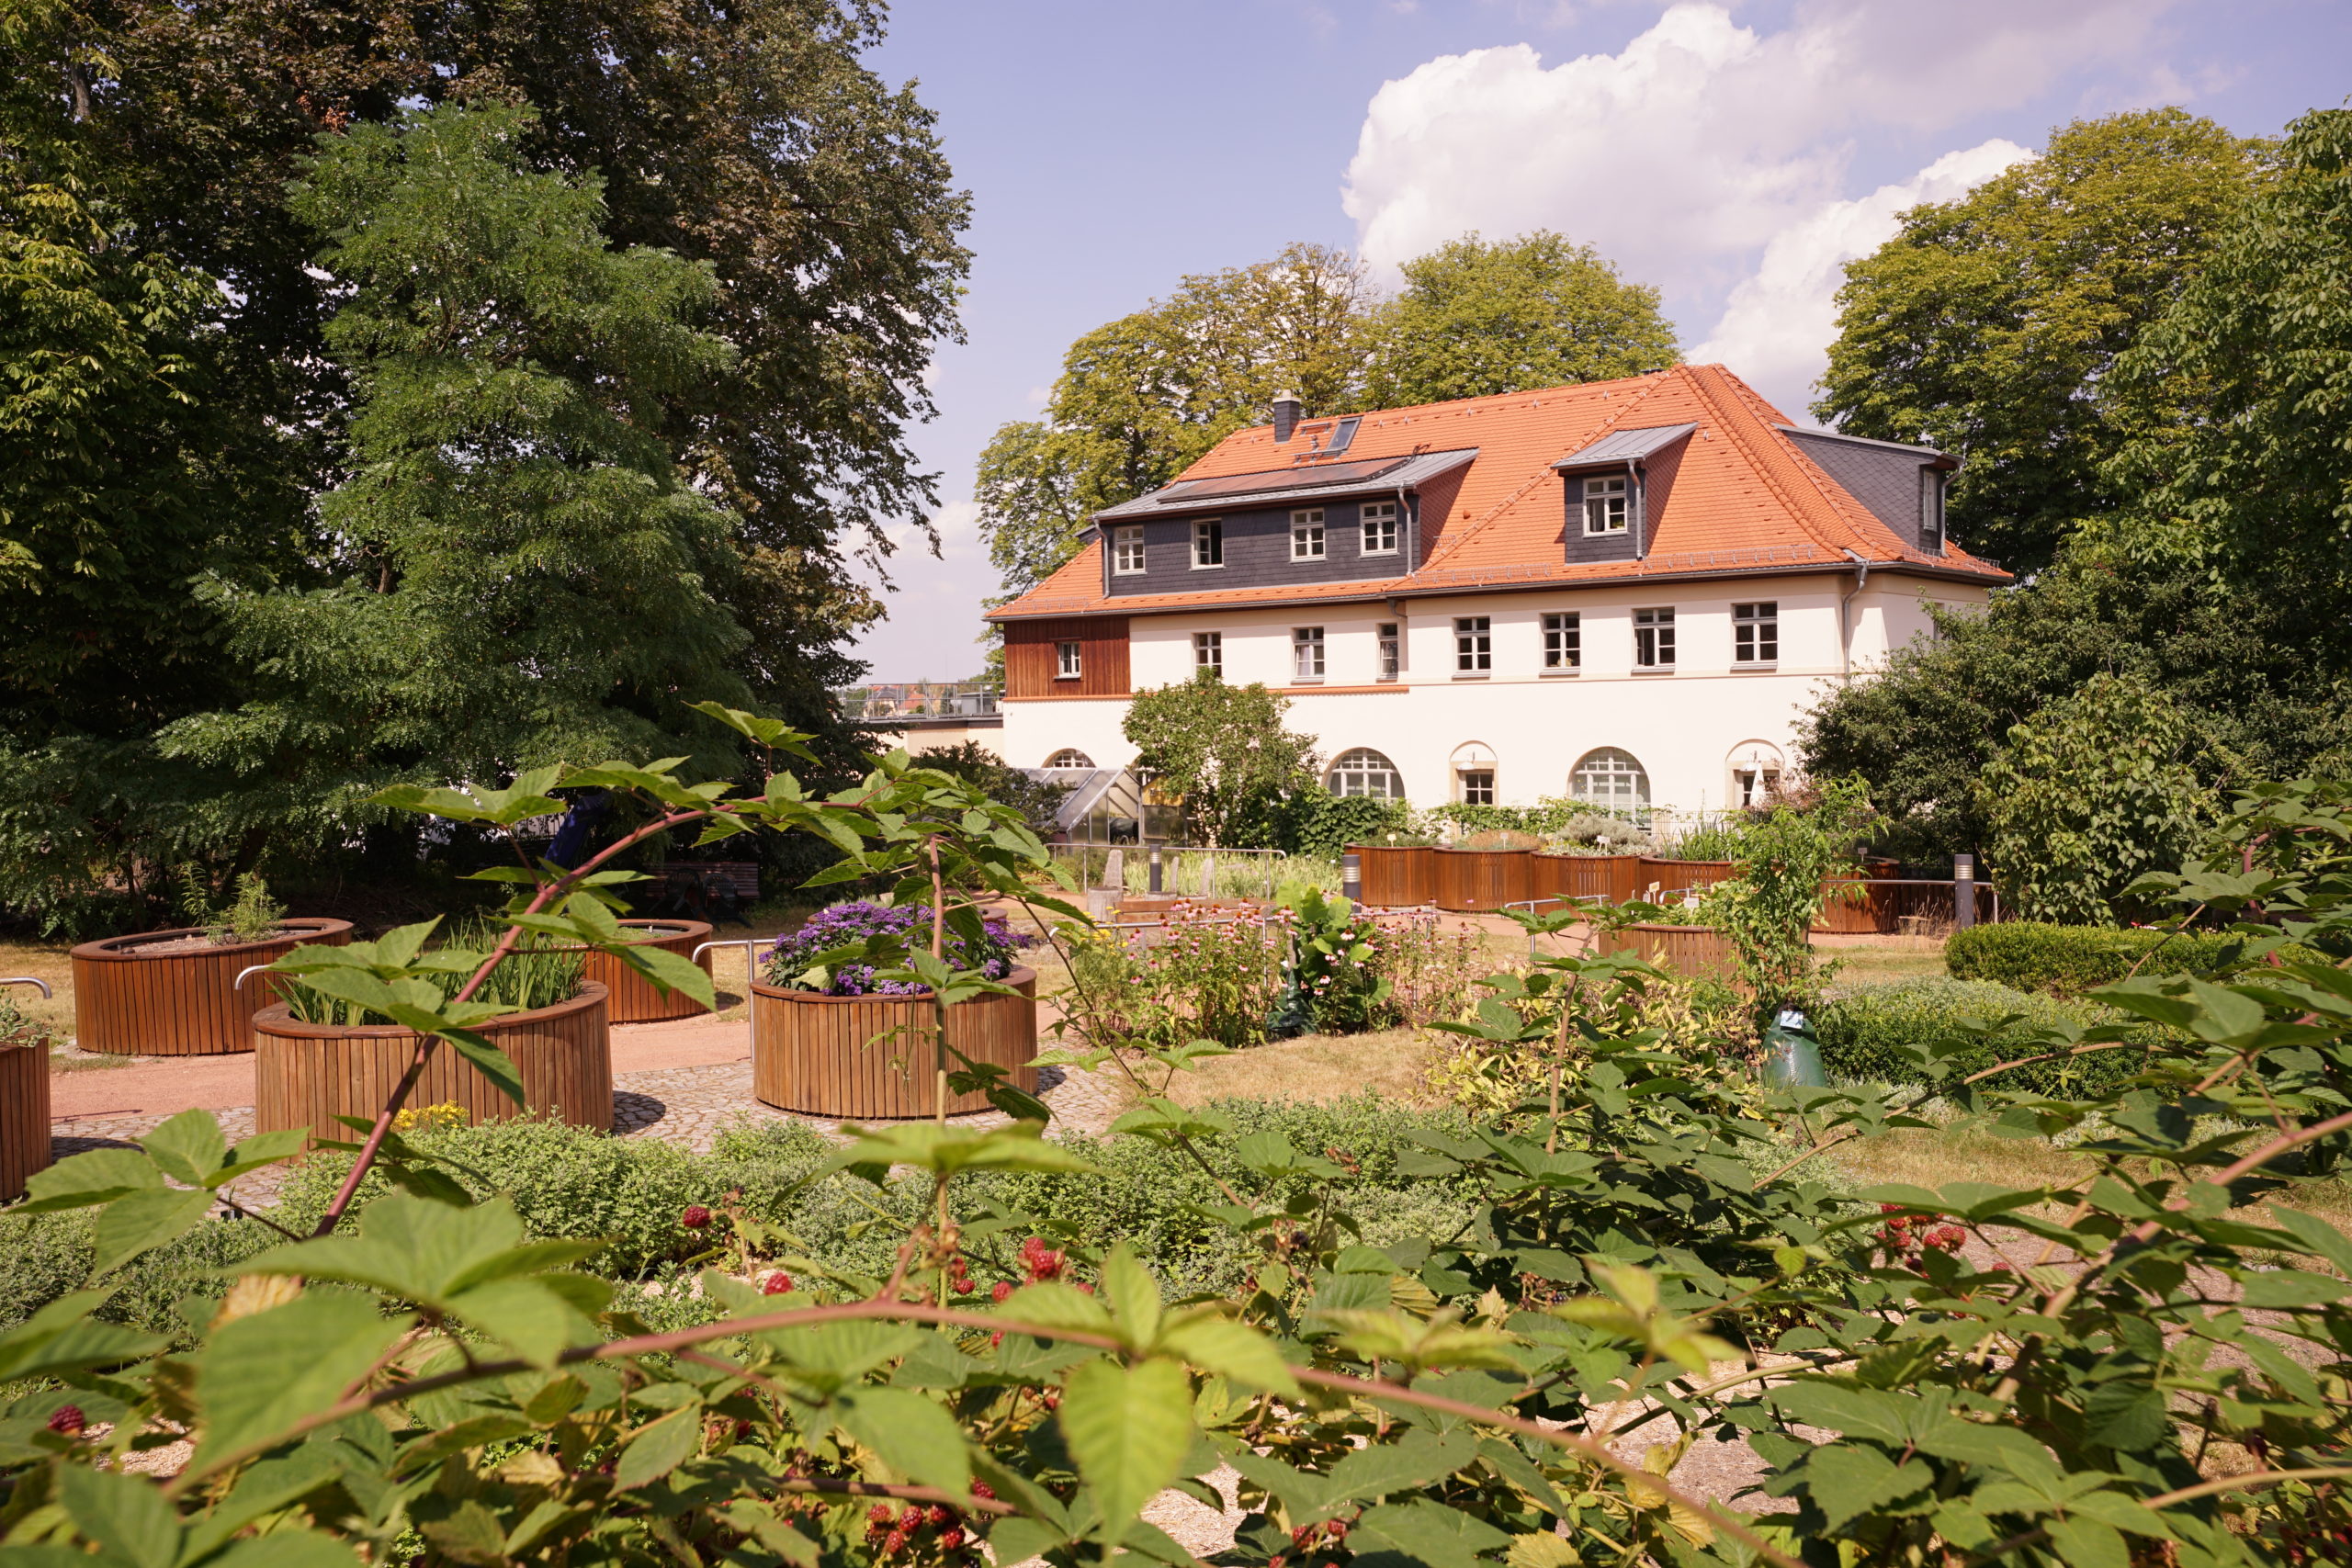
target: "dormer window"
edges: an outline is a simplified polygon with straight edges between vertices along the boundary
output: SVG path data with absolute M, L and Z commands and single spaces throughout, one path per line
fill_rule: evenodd
M 1398 504 L 1393 502 L 1365 502 L 1360 509 L 1362 534 L 1361 553 L 1367 556 L 1397 554 L 1398 550 Z
M 1623 476 L 1589 479 L 1584 482 L 1585 534 L 1589 536 L 1601 536 L 1624 534 L 1628 525 L 1628 481 Z
M 1945 546 L 1945 474 L 1934 468 L 1921 468 L 1921 548 L 1930 553 L 1941 553 Z
M 1295 561 L 1323 560 L 1326 557 L 1326 533 L 1324 510 L 1317 508 L 1294 511 L 1291 518 L 1291 560 Z
M 1144 530 L 1140 525 L 1119 526 L 1114 532 L 1114 571 L 1119 575 L 1142 574 L 1146 570 Z
M 1196 520 L 1193 525 L 1193 546 L 1192 567 L 1196 570 L 1223 567 L 1221 520 Z

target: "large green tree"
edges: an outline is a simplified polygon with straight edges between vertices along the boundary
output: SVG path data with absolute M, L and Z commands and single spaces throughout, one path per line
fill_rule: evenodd
M 2290 125 L 2277 175 L 2235 218 L 2175 308 L 2143 335 L 2118 368 L 2126 394 L 2178 417 L 2150 416 L 2110 467 L 2110 481 L 2140 495 L 2141 524 L 2127 536 L 2156 556 L 2204 567 L 2242 591 L 2292 608 L 2331 664 L 2352 666 L 2352 109 L 2315 110 Z
M 1578 245 L 1555 231 L 1539 231 L 1495 243 L 1472 232 L 1402 265 L 1404 288 L 1365 323 L 1368 370 L 1361 406 L 1396 407 L 1632 376 L 1679 361 L 1674 327 L 1659 314 L 1657 288 L 1627 281 L 1590 245 Z
M 1290 701 L 1260 683 L 1227 685 L 1214 671 L 1201 671 L 1192 682 L 1137 693 L 1124 721 L 1124 734 L 1139 749 L 1135 766 L 1153 775 L 1158 785 L 1180 796 L 1188 833 L 1198 843 L 1225 847 L 1259 847 L 1248 841 L 1273 822 L 1272 803 L 1286 794 L 1317 787 L 1314 739 L 1283 728 Z
M 1072 344 L 1042 417 L 1002 425 L 981 455 L 976 484 L 980 526 L 1009 596 L 1026 591 L 1076 554 L 1078 532 L 1092 513 L 1166 483 L 1233 430 L 1264 421 L 1277 393 L 1296 392 L 1310 416 L 1356 407 L 1363 344 L 1359 334 L 1370 295 L 1363 267 L 1344 253 L 1301 243 L 1264 263 L 1186 277 L 1171 296 L 1089 333 Z
M 191 717 L 165 730 L 165 750 L 239 774 L 238 831 L 347 823 L 364 794 L 396 780 L 499 779 L 527 767 L 633 754 L 692 755 L 703 773 L 731 772 L 734 751 L 684 705 L 747 697 L 728 666 L 743 636 L 713 591 L 733 568 L 733 514 L 691 484 L 666 439 L 671 394 L 735 368 L 732 345 L 694 323 L 709 313 L 717 288 L 709 268 L 648 247 L 607 247 L 599 185 L 528 167 L 529 113 L 491 104 L 404 112 L 395 127 L 358 125 L 333 142 L 294 197 L 295 211 L 330 238 L 317 263 L 346 297 L 324 337 L 354 389 L 347 479 L 321 503 L 335 581 L 316 591 L 248 594 L 218 585 L 233 645 L 255 669 L 256 696 L 233 710 Z
M 1951 202 L 1925 204 L 1905 214 L 1895 237 L 1849 266 L 1816 415 L 1856 435 L 1934 446 L 1963 458 L 1950 500 L 1950 527 L 1962 543 L 2023 572 L 2045 567 L 2077 523 L 2123 507 L 2131 498 L 2102 469 L 2152 413 L 2149 399 L 2116 395 L 2116 362 L 2198 277 L 2262 175 L 2266 147 L 2174 107 L 2074 122 L 2052 132 L 2044 152 Z

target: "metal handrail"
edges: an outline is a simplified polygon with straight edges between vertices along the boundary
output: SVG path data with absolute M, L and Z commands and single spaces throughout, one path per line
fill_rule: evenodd
M 21 985 L 28 985 L 38 988 L 45 999 L 53 999 L 53 990 L 48 982 L 34 976 L 17 976 L 13 977 L 0 977 L 0 987 Z
M 757 964 L 756 948 L 761 942 L 767 939 L 741 939 L 714 940 L 698 945 L 690 955 L 690 962 L 700 962 L 706 953 L 717 948 L 742 947 L 746 953 L 746 987 L 745 999 L 751 1047 L 756 1061 L 758 1012 L 755 997 L 752 988 L 756 977 Z

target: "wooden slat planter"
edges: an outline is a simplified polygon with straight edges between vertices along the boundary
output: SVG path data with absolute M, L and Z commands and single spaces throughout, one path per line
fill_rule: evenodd
M 1859 896 L 1844 890 L 1857 887 L 1856 878 L 1825 878 L 1822 883 L 1823 908 L 1810 928 L 1816 932 L 1841 934 L 1863 934 L 1879 932 L 1891 913 L 1875 887 L 1860 886 Z
M 1531 899 L 1532 853 L 1524 850 L 1476 850 L 1441 849 L 1433 852 L 1437 869 L 1435 900 L 1441 909 L 1454 912 L 1473 912 L 1500 909 L 1505 904 Z
M 1680 891 L 1703 890 L 1739 874 L 1738 863 L 1727 861 L 1685 861 L 1640 856 L 1635 874 L 1635 897 L 1642 897 L 1652 884 L 1659 886 L 1662 896 Z
M 753 1093 L 763 1102 L 786 1110 L 849 1120 L 927 1117 L 934 1114 L 931 1001 L 927 996 L 831 997 L 753 982 Z M 988 995 L 953 1005 L 948 1010 L 949 1042 L 976 1061 L 1008 1067 L 1010 1081 L 1035 1093 L 1036 1038 L 1035 971 L 1015 968 L 1008 980 L 1022 992 L 1017 996 Z M 989 1109 L 985 1094 L 950 1094 L 946 1111 L 954 1115 Z M 951 1072 L 962 1065 L 950 1057 Z
M 1552 912 L 1564 906 L 1574 894 L 1574 863 L 1580 857 L 1538 852 L 1530 855 L 1530 897 L 1545 901 L 1540 912 Z
M 620 1024 L 671 1020 L 700 1015 L 707 1010 L 680 990 L 665 994 L 614 956 L 599 950 L 589 950 L 584 962 L 583 978 L 604 985 L 608 992 L 608 1023 Z M 695 947 L 710 940 L 714 928 L 707 922 L 681 919 L 634 919 L 619 921 L 624 928 L 647 933 L 639 945 L 657 946 L 690 958 Z M 707 953 L 699 962 L 706 975 L 711 972 L 711 956 Z
M 23 1196 L 28 1176 L 51 1164 L 51 1103 L 46 1042 L 31 1045 L 0 1046 L 0 1203 Z
M 1611 904 L 1626 902 L 1634 897 L 1642 857 L 1628 855 L 1563 857 L 1567 882 L 1567 891 L 1574 897 L 1603 898 Z
M 590 981 L 575 998 L 556 1006 L 509 1015 L 474 1027 L 512 1058 L 525 1085 L 526 1107 L 521 1111 L 447 1042 L 436 1046 L 405 1106 L 412 1111 L 452 1103 L 462 1109 L 469 1123 L 553 1113 L 573 1125 L 608 1131 L 614 1120 L 606 988 Z M 263 1009 L 252 1021 L 255 1055 L 256 1126 L 259 1131 L 305 1129 L 315 1137 L 348 1139 L 352 1131 L 334 1120 L 339 1115 L 374 1117 L 412 1061 L 419 1036 L 403 1027 L 315 1025 L 294 1021 L 284 1004 Z
M 196 928 L 137 934 L 84 943 L 71 950 L 78 1045 L 84 1050 L 105 1053 L 174 1055 L 240 1053 L 253 1050 L 252 1016 L 283 994 L 277 977 L 256 975 L 239 987 L 235 977 L 248 967 L 271 964 L 302 943 L 342 945 L 349 942 L 352 924 L 336 919 L 290 919 L 280 923 L 288 933 L 270 940 L 155 953 L 154 946 L 203 933 Z
M 1636 924 L 1603 935 L 1602 952 L 1635 952 L 1657 965 L 1689 976 L 1703 976 L 1731 982 L 1739 976 L 1736 955 L 1727 935 L 1716 929 L 1690 926 Z
M 1432 903 L 1435 893 L 1435 848 L 1428 846 L 1350 846 L 1350 852 L 1359 855 L 1363 904 L 1373 908 L 1413 908 Z

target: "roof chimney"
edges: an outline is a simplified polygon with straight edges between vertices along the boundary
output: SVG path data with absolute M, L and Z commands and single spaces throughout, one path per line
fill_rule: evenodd
M 1288 442 L 1303 414 L 1303 403 L 1295 392 L 1286 390 L 1277 394 L 1272 404 L 1274 440 L 1279 444 Z

